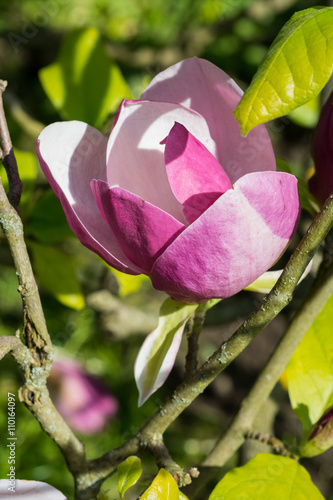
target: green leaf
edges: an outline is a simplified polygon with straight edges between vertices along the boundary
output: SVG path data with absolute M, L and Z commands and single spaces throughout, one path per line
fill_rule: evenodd
M 308 187 L 308 183 L 295 172 L 295 167 L 290 166 L 285 160 L 278 158 L 276 160 L 277 166 L 277 170 L 295 175 L 297 179 L 298 183 L 298 192 L 300 200 L 301 208 L 309 213 L 314 217 L 316 216 L 320 209 L 320 207 L 316 199 L 310 192 Z
M 74 31 L 65 37 L 62 43 L 58 57 L 57 62 L 40 70 L 39 77 L 45 92 L 52 103 L 65 119 L 72 119 L 81 120 L 95 127 L 100 127 L 111 112 L 115 112 L 122 98 L 131 98 L 131 94 L 117 64 L 111 61 L 105 51 L 99 32 L 93 28 L 85 28 Z
M 134 275 L 136 276 L 126 274 L 112 268 L 108 266 L 110 270 L 115 277 L 117 281 L 119 288 L 119 296 L 122 297 L 138 291 L 141 287 L 142 283 L 151 279 L 145 275 Z
M 333 405 L 333 342 L 332 327 L 333 305 L 333 294 L 324 305 L 308 331 L 288 364 L 285 372 L 288 386 L 289 395 L 293 409 L 302 422 L 305 432 L 321 417 L 326 409 Z
M 173 478 L 170 473 L 163 469 L 161 469 L 148 489 L 144 493 L 141 497 L 141 500 L 179 500 L 179 492 L 178 487 L 176 482 Z
M 256 500 L 260 499 L 279 500 L 325 500 L 320 492 L 312 482 L 308 472 L 297 461 L 290 458 L 268 454 L 259 454 L 248 462 L 245 466 L 233 469 L 225 475 L 215 488 L 211 494 L 208 500 Z
M 67 255 L 55 248 L 50 246 L 45 246 L 34 243 L 29 243 L 29 249 L 31 250 L 33 259 L 33 266 L 39 282 L 50 294 L 54 296 L 63 304 L 73 309 L 80 310 L 84 308 L 84 297 L 82 293 L 81 287 L 76 275 L 76 267 L 73 257 Z
M 199 306 L 197 304 L 191 305 L 175 301 L 169 298 L 162 304 L 159 315 L 159 322 L 157 328 L 147 336 L 139 352 L 135 365 L 135 376 L 136 382 L 139 392 L 139 407 L 150 397 L 150 395 L 154 392 L 163 384 L 170 372 L 174 364 L 175 359 L 178 352 L 183 332 L 186 323 L 189 318 Z
M 296 124 L 305 128 L 311 128 L 311 129 L 315 127 L 318 121 L 320 113 L 321 106 L 320 105 L 320 97 L 318 94 L 315 98 L 309 101 L 304 105 L 293 110 L 288 116 L 291 121 Z
M 179 500 L 189 500 L 187 496 L 185 496 L 180 490 L 179 492 Z
M 118 491 L 120 495 L 121 500 L 123 500 L 125 492 L 138 481 L 142 473 L 141 461 L 138 457 L 134 456 L 130 456 L 118 466 Z
M 295 13 L 281 30 L 258 69 L 249 87 L 243 96 L 234 113 L 241 127 L 242 134 L 246 135 L 254 126 L 289 113 L 314 98 L 322 89 L 332 74 L 333 68 L 333 7 L 315 7 Z
M 49 190 L 36 202 L 29 214 L 25 229 L 28 236 L 36 238 L 39 241 L 43 243 L 52 244 L 74 236 L 68 224 L 61 205 L 58 199 L 55 195 L 53 191 Z

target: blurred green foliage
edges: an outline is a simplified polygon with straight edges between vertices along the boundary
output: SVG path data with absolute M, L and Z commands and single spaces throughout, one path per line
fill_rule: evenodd
M 117 104 L 121 98 L 138 97 L 157 72 L 181 59 L 195 55 L 209 59 L 246 87 L 276 34 L 295 10 L 311 7 L 316 3 L 309 0 L 146 0 L 14 0 L 0 0 L 0 76 L 10 82 L 4 98 L 8 121 L 24 187 L 20 211 L 24 224 L 27 243 L 40 287 L 46 319 L 57 354 L 79 360 L 89 372 L 101 378 L 119 401 L 119 414 L 96 436 L 81 436 L 91 457 L 95 457 L 122 443 L 137 431 L 182 377 L 184 355 L 164 386 L 138 410 L 133 371 L 134 362 L 145 335 L 157 325 L 158 310 L 166 296 L 153 290 L 148 280 L 113 273 L 74 238 L 58 201 L 49 188 L 40 170 L 35 153 L 36 130 L 52 122 L 63 119 L 83 119 L 106 133 L 110 130 Z M 216 437 L 226 425 L 238 402 L 229 401 L 226 410 L 222 409 L 226 398 L 215 389 L 208 389 L 206 396 L 184 413 L 165 435 L 172 457 L 183 466 L 195 465 L 211 448 Z M 38 424 L 17 399 L 16 415 L 19 450 L 17 454 L 17 478 L 45 481 L 60 489 L 71 500 L 73 496 L 72 479 L 55 444 L 41 432 Z M 22 309 L 17 288 L 17 279 L 7 245 L 0 234 L 0 335 L 10 335 L 22 326 Z M 272 134 L 276 148 L 287 161 L 297 165 L 297 172 L 303 177 L 309 164 L 309 121 L 299 117 L 298 124 L 282 122 Z M 210 354 L 220 339 L 221 324 L 239 320 L 239 311 L 250 312 L 255 302 L 253 296 L 244 294 L 212 310 L 208 316 L 208 326 L 220 325 L 217 338 L 202 338 L 200 362 Z M 0 434 L 5 436 L 7 429 L 7 392 L 17 393 L 22 381 L 14 361 L 7 356 L 1 363 Z M 143 459 L 144 473 L 135 493 L 141 492 L 151 481 L 146 475 L 157 472 L 150 457 Z M 6 453 L 0 452 L 0 477 L 6 477 L 8 467 Z M 117 478 L 113 476 L 102 488 L 117 491 Z M 208 497 L 212 488 L 208 488 L 201 498 Z M 1 178 L 6 185 L 5 173 L 1 167 Z M 241 384 L 237 379 L 235 393 Z

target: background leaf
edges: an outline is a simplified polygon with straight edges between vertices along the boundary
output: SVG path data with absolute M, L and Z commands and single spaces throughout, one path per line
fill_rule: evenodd
M 297 461 L 290 458 L 268 454 L 259 454 L 248 462 L 245 466 L 233 469 L 225 475 L 215 488 L 209 498 L 209 500 L 256 500 L 260 499 L 279 500 L 324 500 L 324 498 L 316 487 L 312 482 L 308 472 Z
M 322 89 L 332 74 L 333 68 L 333 7 L 315 7 L 295 13 L 282 29 L 273 43 L 257 71 L 250 86 L 244 94 L 234 113 L 241 126 L 241 131 L 245 135 L 254 127 L 269 120 L 289 113 L 293 110 L 314 98 Z
M 74 31 L 66 36 L 61 46 L 57 62 L 40 70 L 39 77 L 44 90 L 55 107 L 65 119 L 74 119 L 83 121 L 98 128 L 102 125 L 109 113 L 115 112 L 123 98 L 131 99 L 131 94 L 117 64 L 111 61 L 104 49 L 99 32 L 93 28 L 86 28 Z
M 43 243 L 51 244 L 59 242 L 69 237 L 75 237 L 67 222 L 64 212 L 60 203 L 53 191 L 50 190 L 39 198 L 39 199 L 35 204 L 29 214 L 25 230 L 27 236 L 32 236 L 39 241 Z
M 34 243 L 30 243 L 29 248 L 32 252 L 33 262 L 33 266 L 39 282 L 49 293 L 57 298 L 60 302 L 69 307 L 79 310 L 83 309 L 85 303 L 80 284 L 76 275 L 76 267 L 73 257 L 67 255 L 55 248 L 50 246 L 45 246 Z
M 293 409 L 302 422 L 305 431 L 308 431 L 311 426 L 322 416 L 325 410 L 333 404 L 333 345 L 332 326 L 333 304 L 333 296 L 331 296 L 321 311 L 308 331 L 288 364 L 285 372 L 288 386 L 289 395 Z
M 118 466 L 118 491 L 122 500 L 126 491 L 137 482 L 140 477 L 142 473 L 141 461 L 138 457 L 134 456 L 130 456 Z
M 161 469 L 148 489 L 144 493 L 141 497 L 141 500 L 179 500 L 179 492 L 178 487 L 176 482 L 173 478 L 170 473 L 163 469 Z

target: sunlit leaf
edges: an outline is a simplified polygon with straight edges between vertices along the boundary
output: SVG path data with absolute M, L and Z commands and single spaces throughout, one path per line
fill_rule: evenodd
M 112 273 L 115 277 L 117 281 L 119 288 L 119 297 L 123 297 L 137 291 L 141 288 L 142 283 L 151 279 L 145 275 L 134 275 L 136 276 L 126 274 L 116 270 L 108 266 Z
M 27 236 L 32 236 L 40 242 L 51 244 L 64 240 L 66 238 L 74 236 L 68 224 L 60 203 L 54 192 L 50 190 L 41 197 L 35 204 L 29 214 L 25 229 Z
M 123 499 L 126 491 L 137 482 L 141 475 L 142 471 L 141 461 L 138 457 L 134 456 L 130 456 L 118 466 L 118 491 L 120 495 L 121 500 Z
M 140 407 L 150 396 L 154 392 L 163 384 L 170 372 L 174 364 L 176 356 L 178 352 L 182 336 L 186 322 L 199 305 L 190 305 L 175 301 L 169 298 L 162 304 L 159 315 L 159 322 L 157 328 L 147 336 L 140 350 L 135 363 L 135 378 L 139 393 L 139 405 Z
M 293 409 L 302 422 L 303 426 L 306 432 L 321 417 L 326 409 L 333 405 L 333 342 L 332 327 L 333 305 L 333 296 L 331 296 L 321 310 L 312 325 L 309 329 L 287 366 L 286 373 L 289 395 Z
M 289 113 L 314 98 L 322 89 L 332 74 L 333 68 L 333 7 L 315 7 L 295 13 L 281 30 L 258 69 L 249 87 L 235 110 L 235 116 L 240 124 L 242 133 L 246 135 L 253 127 L 272 119 Z
M 297 108 L 291 112 L 288 116 L 291 121 L 296 124 L 305 128 L 314 128 L 318 121 L 321 107 L 320 104 L 320 97 L 318 94 L 316 97 L 308 102 L 302 106 Z
M 74 259 L 55 248 L 50 246 L 45 246 L 34 243 L 29 243 L 29 248 L 32 252 L 33 262 L 33 266 L 37 276 L 38 281 L 49 293 L 57 298 L 63 304 L 74 309 L 81 310 L 84 306 L 84 297 L 82 293 L 81 287 L 76 275 L 76 268 Z
M 179 492 L 179 500 L 189 500 L 187 496 L 185 495 L 180 491 Z
M 258 454 L 244 466 L 233 469 L 225 475 L 215 488 L 209 498 L 209 500 L 256 500 L 260 499 L 279 500 L 324 500 L 324 498 L 316 487 L 312 482 L 310 476 L 304 467 L 300 465 L 297 461 L 290 458 L 268 454 Z
M 72 119 L 81 120 L 97 127 L 101 126 L 109 113 L 114 112 L 123 98 L 131 98 L 130 92 L 117 64 L 111 60 L 106 53 L 98 31 L 93 28 L 85 28 L 74 31 L 65 37 L 62 43 L 57 62 L 40 70 L 39 77 L 44 90 L 55 107 L 65 119 Z
M 148 489 L 144 493 L 141 497 L 141 500 L 179 500 L 179 492 L 178 487 L 176 482 L 173 478 L 170 473 L 163 469 L 161 469 Z

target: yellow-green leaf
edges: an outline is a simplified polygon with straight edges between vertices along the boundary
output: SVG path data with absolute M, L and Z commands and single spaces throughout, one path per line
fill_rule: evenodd
M 112 273 L 115 277 L 119 286 L 119 297 L 123 297 L 137 291 L 141 288 L 142 283 L 151 279 L 145 275 L 130 275 L 123 273 L 108 266 Z
M 141 497 L 141 500 L 179 500 L 179 492 L 178 487 L 176 482 L 173 478 L 170 473 L 163 469 L 161 469 L 148 489 L 144 493 Z
M 239 121 L 242 133 L 246 135 L 253 127 L 272 119 L 289 113 L 314 98 L 322 89 L 332 74 L 333 68 L 333 7 L 315 7 L 295 13 L 281 30 L 258 69 L 248 89 L 244 94 L 235 111 L 235 117 Z
M 257 500 L 261 499 L 278 500 L 324 500 L 324 499 L 317 487 L 313 484 L 309 475 L 305 468 L 296 461 L 290 458 L 268 454 L 259 454 L 248 462 L 245 466 L 233 469 L 225 475 L 215 488 L 211 494 L 208 500 Z
M 289 395 L 293 409 L 302 422 L 304 428 L 306 432 L 324 413 L 326 409 L 333 405 L 333 341 L 332 328 L 333 306 L 333 294 L 327 301 L 311 326 L 288 364 L 285 372 L 288 386 Z
M 141 461 L 138 457 L 134 456 L 130 456 L 118 466 L 118 491 L 120 495 L 121 500 L 123 500 L 125 492 L 138 481 L 142 473 Z
M 65 37 L 62 43 L 58 57 L 56 62 L 40 70 L 39 77 L 44 90 L 52 103 L 65 119 L 71 119 L 82 120 L 95 127 L 101 126 L 109 113 L 114 112 L 123 98 L 131 99 L 131 93 L 125 81 L 117 64 L 110 59 L 106 53 L 99 32 L 94 28 L 84 28 L 73 31 Z
M 67 306 L 77 310 L 83 309 L 85 303 L 80 284 L 76 275 L 76 268 L 74 259 L 55 248 L 50 246 L 45 246 L 29 242 L 29 248 L 32 252 L 33 262 L 33 266 L 40 284 L 51 294 L 57 298 L 57 300 Z

